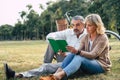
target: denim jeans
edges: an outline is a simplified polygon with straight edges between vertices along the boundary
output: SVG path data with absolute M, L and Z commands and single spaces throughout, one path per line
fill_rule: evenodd
M 27 71 L 18 73 L 18 74 L 22 74 L 24 76 L 22 77 L 27 77 L 27 78 L 31 77 L 44 75 L 47 74 L 51 74 L 55 73 L 56 70 L 60 67 L 62 63 L 58 62 L 60 63 L 54 63 L 56 64 L 51 63 L 47 63 L 42 65 L 38 68 Z
M 79 55 L 71 54 L 69 54 L 64 60 L 61 66 L 61 67 L 65 72 L 67 76 L 69 76 L 73 74 L 74 73 L 79 70 L 89 74 L 92 74 L 103 73 L 104 71 L 100 64 L 94 59 L 90 59 L 83 57 Z

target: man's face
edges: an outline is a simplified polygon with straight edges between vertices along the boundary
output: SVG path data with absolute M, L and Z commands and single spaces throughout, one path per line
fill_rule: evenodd
M 75 34 L 77 35 L 81 33 L 83 31 L 84 25 L 80 20 L 72 20 L 71 23 L 72 26 Z

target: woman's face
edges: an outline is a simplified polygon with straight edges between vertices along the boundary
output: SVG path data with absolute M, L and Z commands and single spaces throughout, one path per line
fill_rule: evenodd
M 92 34 L 97 32 L 96 29 L 97 31 L 97 27 L 93 24 L 89 23 L 91 22 L 86 22 L 86 27 L 88 34 Z

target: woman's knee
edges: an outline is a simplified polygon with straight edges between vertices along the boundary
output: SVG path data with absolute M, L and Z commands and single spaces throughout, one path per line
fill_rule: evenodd
M 85 59 L 85 58 L 79 55 L 76 55 L 75 58 L 76 59 L 80 61 L 84 61 Z
M 69 54 L 68 53 L 67 57 L 71 57 L 75 56 L 75 54 L 71 54 L 73 53 Z
M 62 66 L 60 67 L 64 68 L 71 62 L 75 55 L 76 54 L 69 54 L 64 60 L 62 63 Z

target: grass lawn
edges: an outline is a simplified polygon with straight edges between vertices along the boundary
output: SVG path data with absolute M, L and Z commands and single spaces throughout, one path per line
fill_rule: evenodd
M 47 45 L 46 41 L 0 41 L 0 80 L 5 80 L 5 76 L 3 68 L 3 63 L 6 62 L 10 65 L 9 66 L 17 72 L 19 72 L 29 70 L 34 68 L 38 68 L 43 62 L 43 58 Z M 71 79 L 74 80 L 120 80 L 120 41 L 114 40 L 110 40 L 110 45 L 112 46 L 112 50 L 110 51 L 110 55 L 112 63 L 112 67 L 110 72 L 102 74 L 94 75 L 90 75 L 80 76 L 79 78 Z M 34 78 L 24 79 L 26 78 L 22 79 L 16 79 L 19 80 L 39 80 L 39 77 L 32 77 Z

